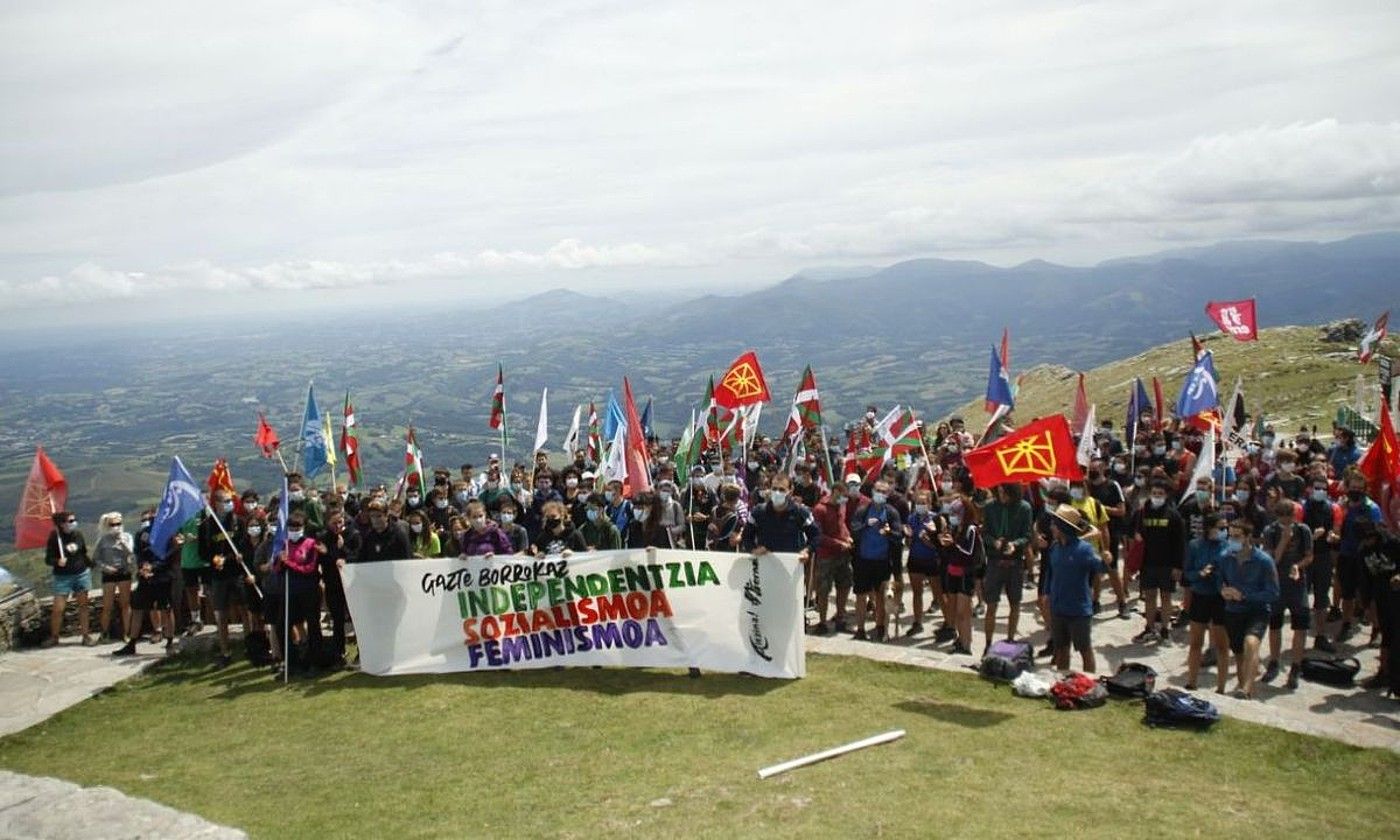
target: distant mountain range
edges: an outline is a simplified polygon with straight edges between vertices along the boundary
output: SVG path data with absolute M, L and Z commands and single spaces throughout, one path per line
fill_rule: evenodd
M 35 443 L 43 442 L 74 479 L 74 504 L 95 512 L 155 496 L 173 453 L 204 470 L 215 457 L 230 456 L 236 476 L 270 484 L 269 469 L 252 451 L 253 410 L 262 405 L 285 438 L 294 437 L 308 380 L 314 378 L 323 408 L 335 412 L 347 387 L 354 394 L 370 476 L 390 480 L 402 465 L 402 428 L 412 421 L 430 462 L 448 464 L 481 458 L 494 439 L 486 426 L 496 362 L 505 364 L 513 438 L 531 439 L 541 387 L 550 387 L 553 441 L 561 440 L 574 404 L 600 401 L 628 374 L 638 395 L 654 395 L 658 431 L 674 435 L 701 398 L 707 375 L 720 372 L 743 348 L 757 348 L 775 398 L 760 427 L 776 432 L 804 364 L 814 365 L 828 422 L 835 425 L 860 413 L 867 402 L 910 405 L 936 416 L 982 393 L 990 346 L 1010 327 L 1013 372 L 1044 362 L 1086 369 L 1213 328 L 1202 312 L 1206 300 L 1256 297 L 1261 325 L 1312 324 L 1343 317 L 1372 318 L 1400 302 L 1400 233 L 1379 233 L 1329 243 L 1239 242 L 1112 260 L 1084 269 L 1034 260 L 1008 269 L 972 261 L 917 259 L 881 268 L 819 268 L 744 294 L 685 298 L 643 292 L 612 298 L 559 289 L 490 308 L 444 305 L 430 311 L 385 311 L 353 317 L 223 325 L 192 323 L 148 336 L 136 324 L 66 336 L 63 351 L 0 337 L 0 512 L 13 510 Z

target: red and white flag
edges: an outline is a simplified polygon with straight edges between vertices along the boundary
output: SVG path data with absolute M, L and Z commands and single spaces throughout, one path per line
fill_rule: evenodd
M 1239 341 L 1253 341 L 1258 339 L 1255 300 L 1251 298 L 1237 301 L 1209 301 L 1205 307 L 1206 314 L 1218 325 L 1220 329 Z
M 37 447 L 31 469 L 22 494 L 20 506 L 15 518 L 15 548 L 21 550 L 44 547 L 54 527 L 53 514 L 64 509 L 67 497 L 67 482 L 61 471 L 48 457 L 41 447 Z
M 1387 335 L 1388 311 L 1380 316 L 1371 329 L 1361 340 L 1358 350 L 1358 361 L 1363 364 L 1367 364 L 1373 357 L 1377 348 Z

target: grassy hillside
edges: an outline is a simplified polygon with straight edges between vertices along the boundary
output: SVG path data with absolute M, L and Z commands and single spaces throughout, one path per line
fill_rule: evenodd
M 1364 375 L 1368 402 L 1373 408 L 1377 399 L 1377 368 L 1374 362 L 1364 367 L 1355 361 L 1355 343 L 1326 341 L 1321 326 L 1289 326 L 1263 329 L 1257 342 L 1241 343 L 1221 334 L 1205 337 L 1205 346 L 1213 352 L 1223 402 L 1229 399 L 1237 377 L 1242 378 L 1246 406 L 1252 415 L 1261 412 L 1282 433 L 1294 433 L 1301 424 L 1316 425 L 1326 434 L 1338 406 L 1354 404 L 1357 374 Z M 1086 391 L 1100 418 L 1109 417 L 1119 428 L 1124 421 L 1133 377 L 1139 376 L 1151 395 L 1151 377 L 1159 377 L 1168 407 L 1173 406 L 1191 362 L 1190 340 L 1184 339 L 1086 371 Z M 1070 413 L 1075 394 L 1077 372 L 1064 367 L 1041 365 L 1026 371 L 1018 394 L 1015 415 L 1019 422 L 1058 412 Z M 980 400 L 960 408 L 973 427 L 985 416 Z M 1389 337 L 1381 348 L 1387 355 L 1396 356 L 1397 343 Z

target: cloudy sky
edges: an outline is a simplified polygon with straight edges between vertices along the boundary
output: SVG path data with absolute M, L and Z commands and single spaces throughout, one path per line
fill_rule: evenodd
M 649 286 L 726 289 L 773 282 L 803 267 L 894 262 L 914 255 L 974 258 L 1007 265 L 1037 256 L 1080 265 L 1131 253 L 1237 238 L 1331 239 L 1400 225 L 1400 3 L 1378 2 L 929 2 L 648 2 L 300 3 L 11 0 L 1 6 L 0 313 L 75 316 L 86 312 L 159 311 L 210 299 L 231 310 L 315 301 L 331 306 L 436 298 L 510 297 L 558 286 L 597 292 Z

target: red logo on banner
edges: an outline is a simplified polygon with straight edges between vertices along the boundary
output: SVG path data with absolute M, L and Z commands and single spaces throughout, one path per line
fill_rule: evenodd
M 1257 329 L 1255 300 L 1253 298 L 1237 301 L 1211 301 L 1206 304 L 1205 310 L 1207 315 L 1218 325 L 1220 329 L 1240 341 L 1250 341 L 1257 340 Z

